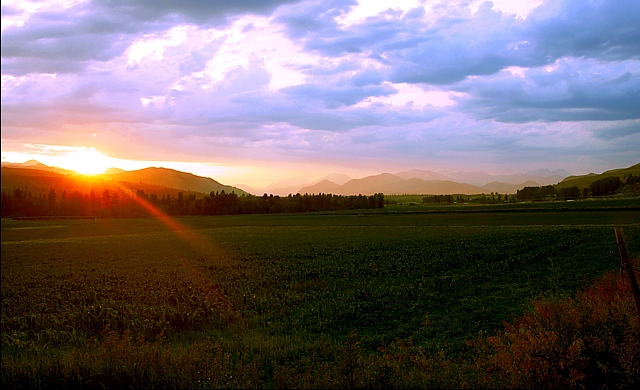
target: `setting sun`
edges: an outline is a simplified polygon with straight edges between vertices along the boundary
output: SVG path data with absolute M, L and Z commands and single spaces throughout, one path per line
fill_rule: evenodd
M 110 167 L 112 163 L 112 159 L 93 148 L 83 148 L 81 149 L 68 152 L 62 159 L 66 168 L 71 169 L 80 174 L 91 175 L 104 173 L 105 170 Z

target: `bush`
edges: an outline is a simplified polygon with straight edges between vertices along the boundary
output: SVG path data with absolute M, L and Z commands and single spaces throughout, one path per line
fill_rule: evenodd
M 477 369 L 487 374 L 481 385 L 516 388 L 637 388 L 640 384 L 640 318 L 635 309 L 627 282 L 621 275 L 607 274 L 592 286 L 577 294 L 576 299 L 538 300 L 533 302 L 534 311 L 509 324 L 505 324 L 505 329 L 494 336 L 475 342 L 479 354 L 475 364 Z

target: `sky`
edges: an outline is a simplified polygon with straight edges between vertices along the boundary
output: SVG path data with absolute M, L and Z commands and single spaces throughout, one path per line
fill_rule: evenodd
M 261 186 L 288 178 L 302 177 L 314 180 L 334 172 L 354 177 L 413 169 L 474 171 L 507 174 L 544 168 L 580 174 L 630 166 L 640 162 L 640 1 L 632 0 L 421 1 L 417 0 L 369 1 L 222 0 L 213 2 L 189 0 L 2 1 L 1 49 L 1 149 L 3 162 L 23 162 L 30 159 L 90 173 L 112 165 L 128 170 L 160 165 L 214 178 L 222 183 Z

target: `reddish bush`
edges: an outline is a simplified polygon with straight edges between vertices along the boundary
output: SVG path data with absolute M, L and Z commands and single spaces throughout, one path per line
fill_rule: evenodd
M 576 299 L 546 300 L 533 301 L 533 311 L 515 320 L 513 324 L 505 324 L 505 329 L 494 336 L 474 342 L 480 352 L 475 367 L 485 373 L 481 385 L 505 387 L 546 388 L 623 388 L 640 386 L 640 319 L 635 309 L 627 281 L 622 275 L 607 274 L 590 287 L 577 294 Z

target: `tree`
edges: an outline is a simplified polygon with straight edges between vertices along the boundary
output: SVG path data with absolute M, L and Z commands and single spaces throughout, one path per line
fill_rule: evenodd
M 616 192 L 622 186 L 622 182 L 619 176 L 609 177 L 598 180 L 591 183 L 590 187 L 589 187 L 593 196 L 604 196 L 612 194 Z

